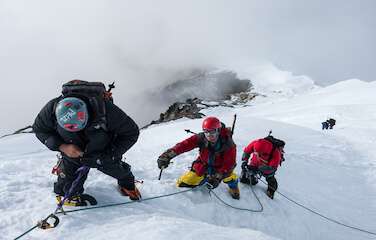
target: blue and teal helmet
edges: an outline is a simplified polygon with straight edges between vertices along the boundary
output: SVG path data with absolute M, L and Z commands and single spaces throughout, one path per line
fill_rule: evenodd
M 86 103 L 82 100 L 78 98 L 74 97 L 68 97 L 59 101 L 56 106 L 55 113 L 58 125 L 67 131 L 72 132 L 76 132 L 81 130 L 85 128 L 87 124 L 89 116 L 87 107 Z

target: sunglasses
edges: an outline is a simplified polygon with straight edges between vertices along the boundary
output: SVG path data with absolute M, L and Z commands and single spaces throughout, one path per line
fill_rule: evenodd
M 214 129 L 212 130 L 204 130 L 204 134 L 207 135 L 217 135 L 219 133 L 218 129 Z
M 215 129 L 211 130 L 204 130 L 204 133 L 206 138 L 210 138 L 217 137 L 219 133 L 218 129 Z

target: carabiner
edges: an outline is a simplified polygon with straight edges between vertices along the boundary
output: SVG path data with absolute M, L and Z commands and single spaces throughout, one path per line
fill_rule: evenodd
M 43 220 L 39 221 L 37 225 L 40 228 L 45 230 L 46 229 L 54 228 L 58 225 L 60 221 L 58 217 L 56 215 L 52 214 L 51 213 L 48 217 Z M 54 222 L 53 223 L 49 223 L 47 220 L 50 218 L 54 219 Z

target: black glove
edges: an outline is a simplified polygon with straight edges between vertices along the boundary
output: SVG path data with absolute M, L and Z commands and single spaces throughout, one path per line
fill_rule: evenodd
M 248 168 L 248 164 L 247 161 L 243 161 L 241 165 L 241 169 L 245 171 L 247 171 L 249 167 Z
M 208 186 L 212 189 L 215 189 L 220 183 L 223 178 L 223 175 L 219 173 L 216 173 L 216 174 L 208 176 L 208 181 L 207 181 L 210 186 Z
M 174 158 L 177 154 L 171 149 L 169 149 L 161 155 L 159 157 L 157 161 L 159 170 L 160 169 L 165 168 L 167 168 L 172 158 Z
M 244 169 L 242 169 L 241 173 L 240 182 L 246 184 L 250 184 L 250 179 L 249 179 L 250 177 L 248 171 Z
M 85 156 L 80 159 L 81 163 L 85 165 L 90 167 L 95 168 L 101 167 L 105 165 L 110 165 L 115 163 L 121 160 L 121 157 L 116 157 L 112 155 L 114 154 L 102 153 L 100 154 L 93 154 L 89 156 Z
M 243 152 L 242 159 L 243 162 L 248 162 L 249 157 L 250 159 L 250 154 L 245 152 Z

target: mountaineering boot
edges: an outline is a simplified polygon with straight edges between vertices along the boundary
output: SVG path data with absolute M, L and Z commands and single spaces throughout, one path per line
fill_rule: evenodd
M 273 199 L 274 197 L 274 192 L 276 192 L 270 189 L 267 189 L 266 193 L 269 198 Z
M 97 200 L 92 196 L 88 194 L 83 194 L 75 196 L 69 198 L 65 200 L 63 206 L 73 206 L 77 207 L 78 206 L 97 205 Z M 63 200 L 64 196 L 58 195 L 56 197 L 57 204 L 61 204 L 59 203 Z
M 251 180 L 250 181 L 252 185 L 256 185 L 258 182 L 258 180 L 255 175 L 252 175 L 250 176 Z
M 81 196 L 75 196 L 73 197 L 72 197 L 66 200 L 65 201 L 63 205 L 64 206 L 84 206 L 87 204 L 83 205 L 86 202 L 82 202 L 81 198 L 79 197 Z M 64 196 L 57 195 L 56 198 L 57 204 L 61 204 L 59 203 L 63 200 Z
M 240 198 L 240 193 L 238 185 L 236 188 L 229 188 L 229 192 L 232 198 L 235 199 L 239 200 Z
M 276 179 L 273 174 L 273 176 L 270 176 L 266 178 L 266 180 L 268 183 L 268 185 L 267 192 L 266 192 L 269 198 L 273 199 L 274 198 L 274 194 L 278 187 L 278 183 Z
M 123 196 L 127 196 L 132 200 L 141 200 L 141 195 L 139 191 L 135 185 L 135 190 L 131 190 L 127 189 L 124 187 L 119 186 L 119 190 L 120 192 Z
M 250 184 L 250 180 L 249 180 L 247 172 L 244 170 L 242 170 L 241 175 L 240 182 L 246 184 L 250 185 L 248 184 Z

